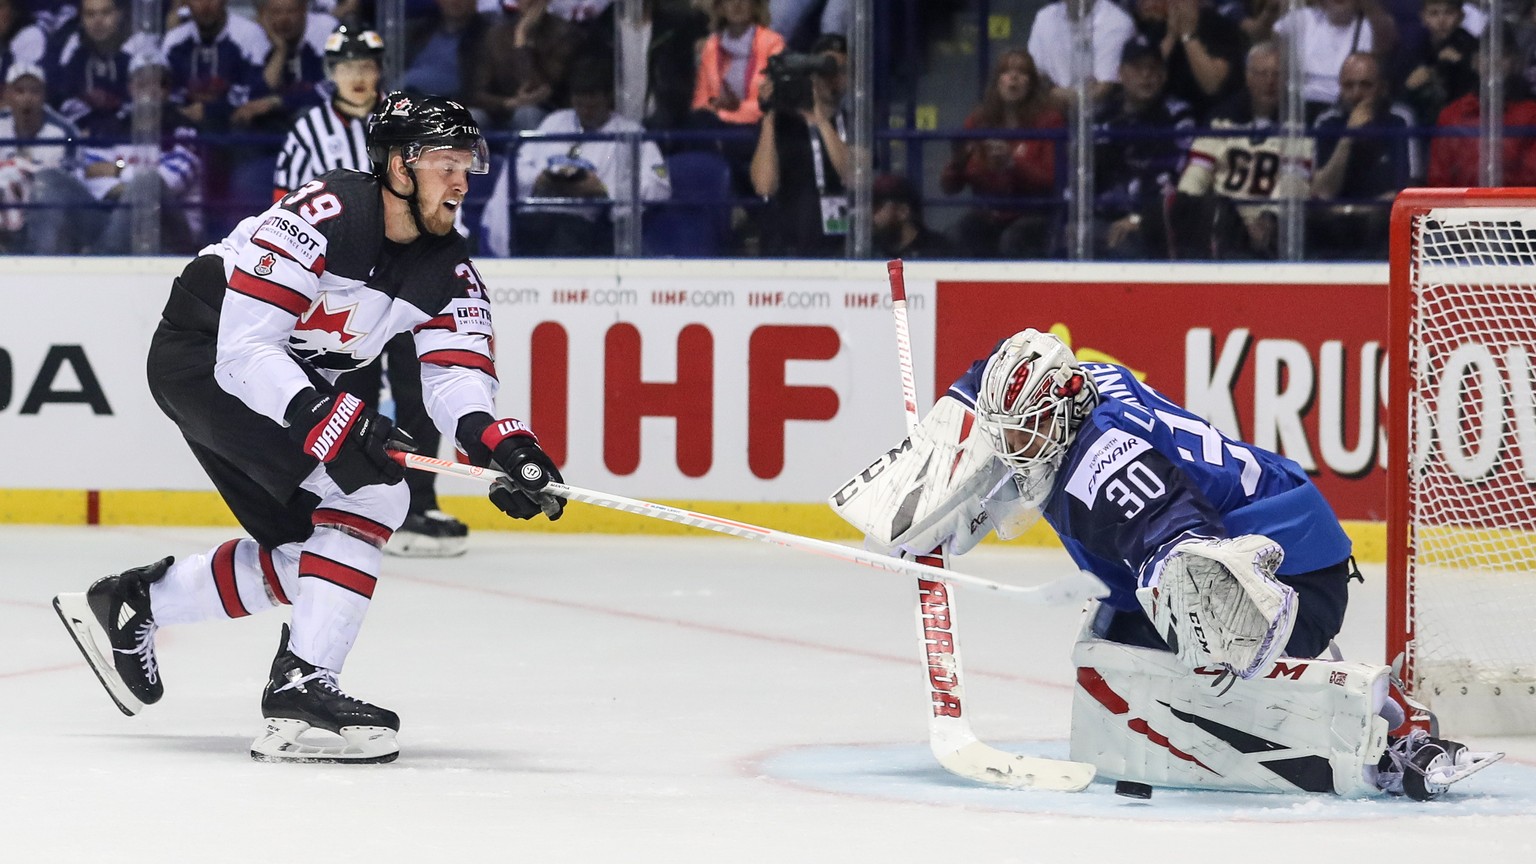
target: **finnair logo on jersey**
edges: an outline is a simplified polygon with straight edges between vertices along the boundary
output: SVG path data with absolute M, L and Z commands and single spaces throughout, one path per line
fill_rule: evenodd
M 1095 442 L 1090 453 L 1080 461 L 1067 484 L 1067 491 L 1091 508 L 1104 482 L 1151 447 L 1148 441 L 1120 430 L 1111 429 Z

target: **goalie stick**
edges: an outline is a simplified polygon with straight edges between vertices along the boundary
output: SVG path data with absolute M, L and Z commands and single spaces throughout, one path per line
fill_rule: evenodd
M 630 513 L 812 553 L 888 572 L 929 578 L 944 578 L 970 585 L 1006 593 L 1010 596 L 1050 605 L 1059 604 L 1062 600 L 1060 585 L 1019 586 L 940 569 L 924 563 L 893 557 L 880 553 L 766 528 L 703 513 L 559 483 L 551 481 L 546 488 L 558 497 Z M 394 450 L 392 456 L 405 467 L 447 475 L 487 480 L 505 476 L 502 472 Z
M 955 602 L 946 580 L 960 581 L 948 568 L 948 542 L 926 555 L 915 556 L 915 561 L 941 571 L 939 577 L 918 577 L 917 618 L 919 642 L 926 669 L 931 708 L 928 726 L 930 749 L 940 765 L 952 774 L 989 785 L 1079 792 L 1090 784 L 1097 769 L 1086 763 L 1025 756 L 1002 751 L 978 740 L 965 713 L 964 679 Z M 887 262 L 907 430 L 910 436 L 919 424 L 902 260 L 896 259 Z

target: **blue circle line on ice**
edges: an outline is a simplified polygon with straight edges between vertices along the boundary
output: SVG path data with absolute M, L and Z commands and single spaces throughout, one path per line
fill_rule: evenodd
M 803 789 L 835 795 L 949 807 L 1054 816 L 1165 822 L 1208 821 L 1269 822 L 1317 822 L 1433 817 L 1492 816 L 1529 816 L 1536 808 L 1536 766 L 1507 759 L 1464 781 L 1439 799 L 1425 803 L 1387 796 L 1353 799 L 1317 794 L 1272 794 L 1179 789 L 1154 786 L 1155 795 L 1146 802 L 1114 795 L 1114 781 L 1100 778 L 1081 793 L 990 787 L 948 773 L 937 763 L 925 743 L 803 745 L 771 751 L 754 758 L 751 773 Z M 1068 758 L 1065 740 L 995 742 L 1000 749 L 1049 758 Z

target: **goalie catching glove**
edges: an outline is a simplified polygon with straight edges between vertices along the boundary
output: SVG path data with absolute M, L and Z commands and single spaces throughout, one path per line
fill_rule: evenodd
M 1171 649 L 1191 668 L 1204 666 L 1221 667 L 1246 680 L 1265 674 L 1287 645 L 1295 622 L 1297 601 L 1295 590 L 1273 578 L 1285 555 L 1279 544 L 1261 535 L 1246 535 L 1226 540 L 1192 539 L 1181 541 L 1143 578 L 1144 586 L 1136 592 L 1141 605 Z
M 403 479 L 405 468 L 388 455 L 390 449 L 415 453 L 414 443 L 409 435 L 349 393 L 325 394 L 310 387 L 295 396 L 285 412 L 290 434 L 307 453 L 321 462 L 331 478 L 342 491 L 349 495 L 368 485 L 398 483 Z
M 477 413 L 465 417 L 459 424 L 460 441 L 468 444 L 466 450 L 474 463 L 484 465 L 489 460 L 507 475 L 494 480 L 489 494 L 490 500 L 504 513 L 516 519 L 530 519 L 542 512 L 553 522 L 563 515 L 565 500 L 546 490 L 550 482 L 564 483 L 563 478 L 528 427 L 517 419 L 491 420 L 488 414 Z M 473 436 L 461 434 L 478 425 L 481 430 Z

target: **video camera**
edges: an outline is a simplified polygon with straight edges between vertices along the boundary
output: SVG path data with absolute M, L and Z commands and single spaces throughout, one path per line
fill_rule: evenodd
M 783 52 L 767 58 L 766 73 L 772 83 L 771 97 L 760 105 L 764 110 L 791 113 L 811 110 L 814 106 L 814 90 L 812 76 L 818 75 L 827 76 L 835 75 L 839 69 L 838 61 L 833 57 L 823 54 L 808 54 Z

